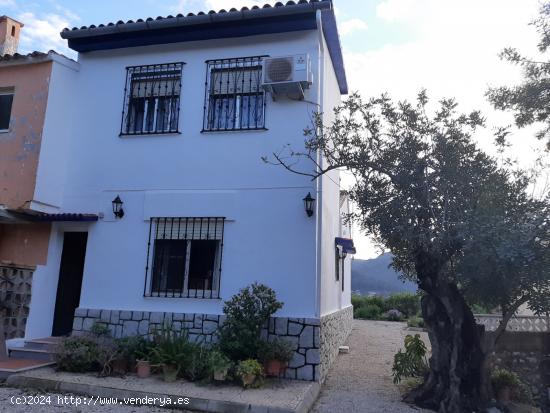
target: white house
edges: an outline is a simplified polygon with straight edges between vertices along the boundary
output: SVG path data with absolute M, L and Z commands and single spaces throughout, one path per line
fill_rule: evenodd
M 303 149 L 303 129 L 311 125 L 312 112 L 321 111 L 328 122 L 347 86 L 332 1 L 302 1 L 276 5 L 115 23 L 64 30 L 61 35 L 78 54 L 78 75 L 66 79 L 64 107 L 67 115 L 60 128 L 71 133 L 63 154 L 66 174 L 52 182 L 62 198 L 59 208 L 52 207 L 49 214 L 76 214 L 73 221 L 53 222 L 46 265 L 37 265 L 25 337 L 32 338 L 86 331 L 98 320 L 108 324 L 116 336 L 148 333 L 151 328 L 167 320 L 211 341 L 223 314 L 223 302 L 255 280 L 273 288 L 284 305 L 265 333 L 286 336 L 297 346 L 287 377 L 320 381 L 351 329 L 350 264 L 344 253 L 353 251 L 349 230 L 340 219 L 348 204 L 345 194 L 341 197 L 338 170 L 315 181 L 263 162 L 261 158 L 290 144 L 296 149 Z M 306 211 L 303 200 L 309 193 L 315 200 L 312 211 Z M 298 166 L 310 172 L 314 165 L 303 162 Z

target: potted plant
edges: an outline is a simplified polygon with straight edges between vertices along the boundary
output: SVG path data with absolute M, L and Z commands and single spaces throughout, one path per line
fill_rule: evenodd
M 138 352 L 136 360 L 136 370 L 138 378 L 146 378 L 150 376 L 151 372 L 150 352 L 148 350 L 143 352 Z
M 144 354 L 148 354 L 151 346 L 151 342 L 140 336 L 131 336 L 117 339 L 117 344 L 119 348 L 119 356 L 115 361 L 113 367 L 113 371 L 124 368 L 127 371 L 135 371 L 138 357 L 139 359 Z
M 187 332 L 184 330 L 180 332 L 173 330 L 171 326 L 164 325 L 154 336 L 154 344 L 151 350 L 151 355 L 153 363 L 162 366 L 164 380 L 168 382 L 175 381 L 180 370 L 185 366 L 188 359 L 193 353 L 193 344 L 189 341 Z
M 521 386 L 521 382 L 516 374 L 512 372 L 505 369 L 495 369 L 491 376 L 491 382 L 498 401 L 502 403 L 505 403 L 510 401 L 514 398 L 515 394 Z
M 225 381 L 227 378 L 228 372 L 232 365 L 231 360 L 218 350 L 212 350 L 209 355 L 208 362 L 209 370 L 212 376 L 215 381 Z
M 264 366 L 265 372 L 267 376 L 274 376 L 279 377 L 284 374 L 288 366 L 289 361 L 294 357 L 294 351 L 291 344 L 286 340 L 278 338 L 273 339 L 275 340 L 262 342 L 260 346 L 258 355 Z
M 261 381 L 263 377 L 263 369 L 261 365 L 257 360 L 252 359 L 248 359 L 240 362 L 237 366 L 235 374 L 240 379 L 242 384 L 244 388 L 257 387 L 261 385 Z

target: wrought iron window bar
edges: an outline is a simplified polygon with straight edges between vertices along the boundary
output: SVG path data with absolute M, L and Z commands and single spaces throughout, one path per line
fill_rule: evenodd
M 202 132 L 229 131 L 256 130 L 265 130 L 265 109 L 266 105 L 265 92 L 261 87 L 262 71 L 262 61 L 265 56 L 254 56 L 238 58 L 206 60 L 207 67 L 205 85 L 205 100 L 204 105 L 203 128 Z
M 143 293 L 144 297 L 182 298 L 219 299 L 223 251 L 223 240 L 225 221 L 225 217 L 151 217 L 150 222 L 145 273 L 144 289 Z M 189 269 L 191 257 L 189 243 L 193 241 L 216 241 L 215 257 L 211 277 L 210 288 L 190 288 L 189 284 L 190 278 Z M 176 281 L 176 286 L 167 287 L 167 281 L 163 287 L 161 271 L 165 268 L 165 244 L 167 240 L 187 242 L 186 247 L 184 267 L 184 273 L 174 274 L 181 279 Z
M 183 62 L 170 63 L 127 67 L 120 135 L 135 135 L 179 133 L 178 127 L 180 108 L 181 83 Z

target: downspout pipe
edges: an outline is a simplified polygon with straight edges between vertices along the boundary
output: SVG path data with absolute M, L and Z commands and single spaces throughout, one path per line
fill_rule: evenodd
M 323 226 L 323 203 L 322 180 L 322 176 L 316 180 L 316 218 L 317 220 L 316 231 L 316 294 L 315 313 L 317 317 L 321 318 L 321 303 L 322 269 L 322 248 Z M 322 11 L 318 9 L 316 12 L 316 19 L 318 34 L 318 68 L 319 78 L 317 82 L 317 100 L 319 113 L 323 113 L 323 98 L 324 92 L 323 88 L 324 76 L 324 39 L 322 21 Z M 317 158 L 317 163 L 322 169 L 323 165 L 323 158 L 322 153 L 319 149 L 316 154 Z

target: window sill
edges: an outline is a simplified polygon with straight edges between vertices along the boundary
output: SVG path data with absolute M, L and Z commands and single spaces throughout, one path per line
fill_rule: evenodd
M 188 295 L 181 295 L 177 294 L 173 295 L 168 294 L 166 295 L 156 295 L 156 293 L 150 293 L 143 296 L 146 299 L 187 299 L 210 300 L 222 300 L 222 298 L 218 296 L 217 292 L 212 294 L 212 297 L 208 297 L 206 293 L 204 297 L 198 294 L 196 298 L 194 295 L 186 296 Z
M 201 130 L 201 133 L 213 133 L 234 132 L 255 132 L 268 131 L 269 129 L 264 127 L 262 128 L 253 128 L 233 129 L 205 129 Z
M 8 133 L 11 131 L 8 129 L 0 129 L 0 133 Z
M 120 132 L 119 137 L 133 137 L 158 136 L 177 135 L 181 135 L 181 131 L 172 131 L 168 132 L 154 132 L 146 133 L 148 132 L 140 133 L 121 133 Z

